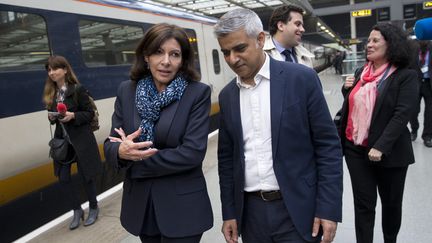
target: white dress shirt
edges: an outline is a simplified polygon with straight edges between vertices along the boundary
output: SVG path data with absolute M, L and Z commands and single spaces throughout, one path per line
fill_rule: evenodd
M 265 61 L 260 70 L 254 78 L 255 86 L 249 85 L 242 82 L 237 75 L 237 84 L 240 89 L 240 110 L 244 144 L 245 160 L 245 186 L 244 190 L 249 192 L 262 190 L 264 191 L 279 190 L 279 186 L 276 179 L 273 168 L 272 151 L 271 123 L 270 106 L 270 57 L 266 53 Z

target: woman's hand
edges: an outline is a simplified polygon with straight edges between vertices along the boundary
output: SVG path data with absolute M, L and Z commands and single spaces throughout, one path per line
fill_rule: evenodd
M 57 119 L 55 115 L 48 113 L 48 117 L 49 121 L 53 122 Z
M 127 138 L 126 137 L 124 130 L 120 127 L 119 129 L 115 128 L 114 129 L 120 136 L 120 138 L 116 137 L 109 136 L 108 139 L 109 137 L 110 142 L 120 142 L 120 143 Z
M 61 121 L 59 122 L 66 123 L 70 121 L 75 118 L 75 116 L 74 112 L 71 112 L 67 111 L 63 114 L 60 114 L 64 117 L 58 120 Z
M 354 76 L 347 76 L 347 77 L 344 84 L 344 88 L 347 89 L 351 88 L 353 85 L 355 79 Z
M 119 142 L 121 143 L 119 147 L 118 156 L 122 159 L 135 161 L 144 160 L 156 154 L 158 150 L 154 148 L 150 148 L 152 141 L 138 142 L 134 142 L 133 140 L 138 137 L 142 133 L 140 128 L 133 133 L 127 136 L 122 128 L 114 129 L 120 136 L 120 138 L 110 136 L 109 138 L 111 142 Z
M 382 152 L 374 148 L 371 148 L 371 149 L 368 154 L 369 160 L 376 162 L 381 161 L 382 157 Z

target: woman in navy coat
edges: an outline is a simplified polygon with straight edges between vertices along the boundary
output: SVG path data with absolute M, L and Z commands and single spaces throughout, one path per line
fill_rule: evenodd
M 347 79 L 344 85 L 343 91 L 345 98 L 342 110 L 341 137 L 345 157 L 348 169 L 350 173 L 354 197 L 356 239 L 358 243 L 372 243 L 375 217 L 375 210 L 378 191 L 382 204 L 382 228 L 385 243 L 395 243 L 401 225 L 403 192 L 408 165 L 414 163 L 414 156 L 407 124 L 413 113 L 418 95 L 418 88 L 415 71 L 407 69 L 409 58 L 408 42 L 405 34 L 397 27 L 390 24 L 380 24 L 373 27 L 368 40 L 367 49 L 367 63 L 358 73 L 356 79 Z
M 204 231 L 212 228 L 213 222 L 211 206 L 202 169 L 202 164 L 206 151 L 209 126 L 210 96 L 211 91 L 207 85 L 197 82 L 198 76 L 193 69 L 193 51 L 186 34 L 182 29 L 174 25 L 164 24 L 156 24 L 148 30 L 136 50 L 136 59 L 131 71 L 131 80 L 121 83 L 118 89 L 110 136 L 105 142 L 104 148 L 107 160 L 119 169 L 126 169 L 126 175 L 124 180 L 121 213 L 121 222 L 127 231 L 135 235 L 139 235 L 142 242 L 199 242 Z

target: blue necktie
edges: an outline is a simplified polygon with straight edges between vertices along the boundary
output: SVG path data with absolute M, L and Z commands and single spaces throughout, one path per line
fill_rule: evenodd
M 285 61 L 291 62 L 294 63 L 298 62 L 296 60 L 294 61 L 292 57 L 293 55 L 295 59 L 295 54 L 290 50 L 289 49 L 285 49 L 282 53 L 286 58 Z

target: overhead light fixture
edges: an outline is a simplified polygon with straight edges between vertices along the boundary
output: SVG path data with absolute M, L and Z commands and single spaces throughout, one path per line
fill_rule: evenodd
M 28 54 L 33 55 L 50 55 L 50 52 L 46 52 L 40 51 L 42 52 L 31 52 Z

